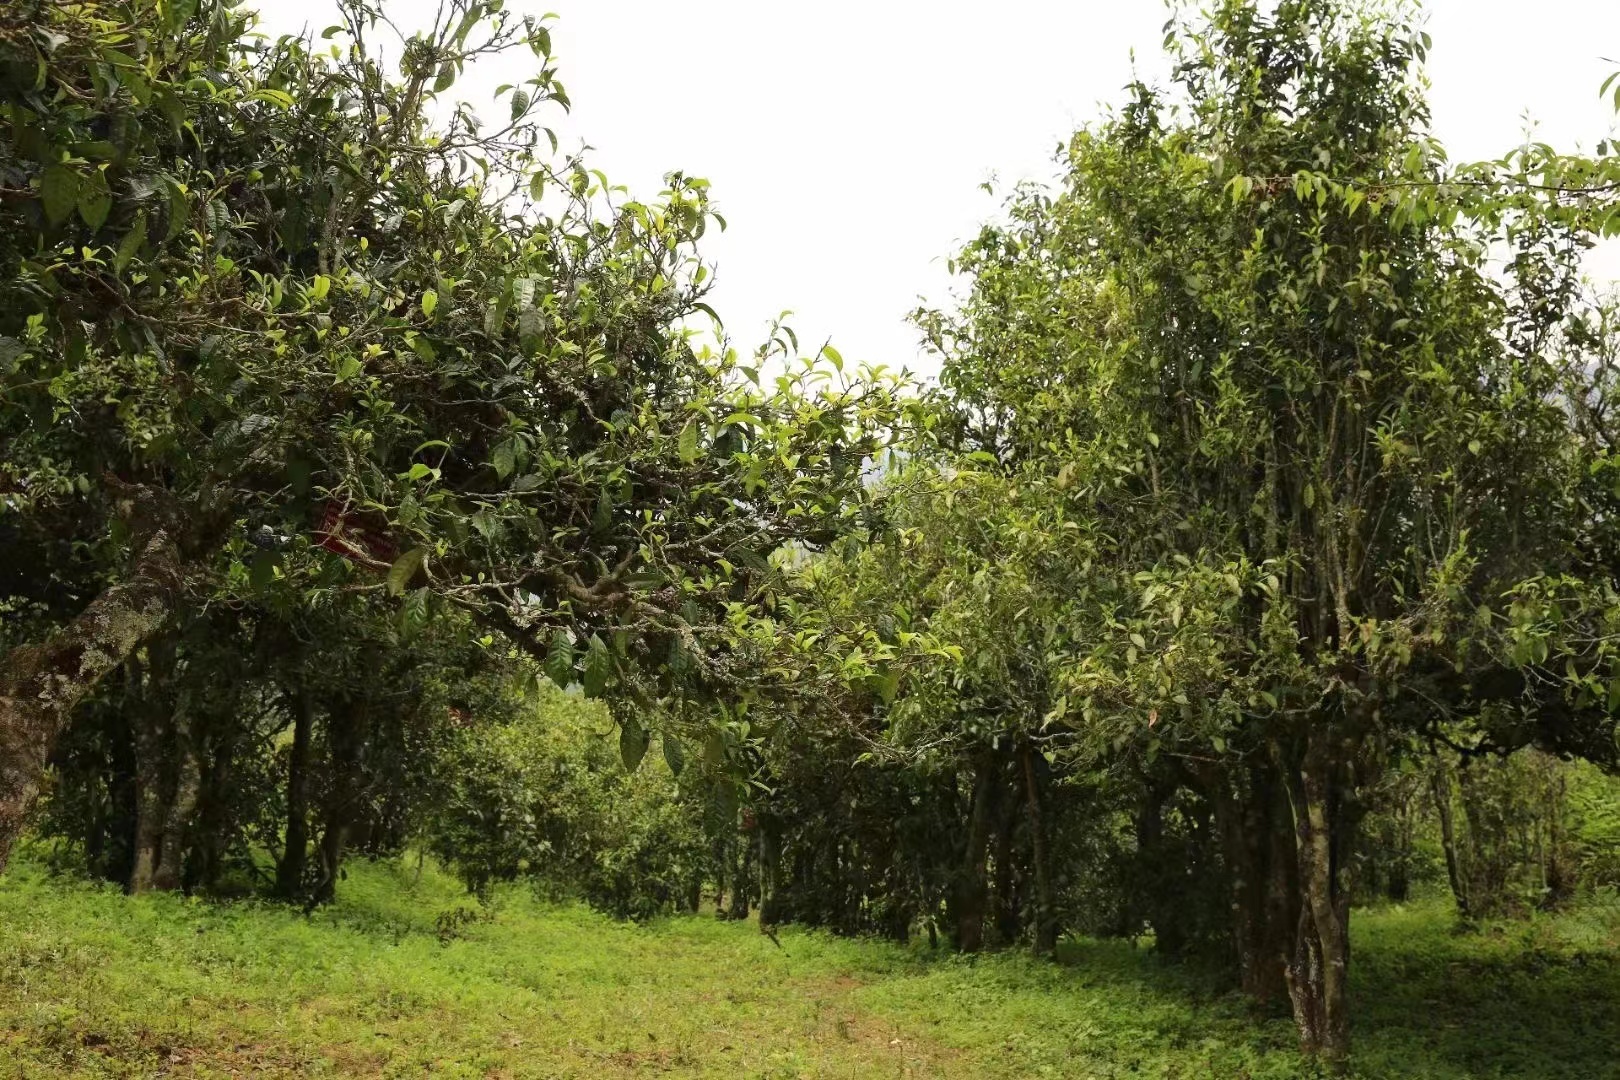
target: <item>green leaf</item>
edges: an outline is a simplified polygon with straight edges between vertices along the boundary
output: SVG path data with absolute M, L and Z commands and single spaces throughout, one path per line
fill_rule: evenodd
M 662 749 L 665 760 L 674 776 L 679 776 L 683 770 L 685 762 L 683 745 L 679 740 L 666 732 L 662 739 Z
M 573 682 L 574 668 L 574 653 L 573 646 L 566 632 L 560 629 L 553 634 L 545 664 L 545 673 L 560 688 L 565 689 Z
M 835 369 L 841 373 L 843 371 L 844 361 L 840 352 L 830 344 L 823 346 L 822 352 L 832 363 Z
M 420 305 L 423 315 L 430 318 L 438 305 L 439 297 L 436 289 L 428 288 L 421 296 Z
M 698 436 L 697 425 L 695 421 L 689 421 L 680 434 L 678 441 L 678 451 L 681 461 L 690 464 L 696 461 L 698 452 Z
M 397 596 L 402 595 L 411 581 L 423 566 L 426 560 L 427 553 L 425 548 L 415 548 L 399 557 L 390 569 L 387 576 L 387 590 L 390 595 Z
M 114 264 L 116 271 L 121 273 L 144 245 L 147 235 L 147 220 L 144 214 L 137 216 L 130 229 L 121 240 L 117 249 Z
M 515 468 L 515 443 L 509 439 L 498 445 L 493 454 L 491 463 L 498 477 L 503 480 L 512 474 Z
M 725 761 L 725 744 L 723 736 L 718 732 L 711 731 L 706 737 L 704 747 L 704 757 L 706 762 L 712 766 L 718 766 Z
M 530 101 L 528 93 L 520 89 L 513 93 L 511 99 L 511 120 L 515 122 L 527 111 Z
M 584 661 L 582 684 L 585 695 L 589 698 L 598 698 L 606 687 L 613 668 L 612 658 L 606 645 L 598 635 L 593 634 L 589 640 Z
M 248 94 L 244 100 L 265 102 L 284 110 L 291 110 L 295 104 L 294 98 L 284 91 L 261 87 Z
M 885 705 L 892 703 L 898 691 L 900 677 L 898 670 L 891 669 L 882 673 L 870 676 L 868 681 L 870 687 Z
M 635 772 L 643 759 L 650 742 L 650 734 L 634 720 L 627 719 L 621 723 L 620 742 L 621 759 L 627 772 Z
M 94 230 L 107 223 L 107 215 L 112 214 L 112 191 L 107 190 L 107 177 L 97 171 L 79 184 L 79 217 L 83 217 L 85 223 Z
M 167 181 L 169 196 L 168 217 L 166 238 L 171 240 L 181 235 L 185 230 L 189 218 L 190 208 L 185 187 L 173 179 Z
M 41 178 L 41 197 L 45 214 L 50 222 L 58 224 L 66 220 L 72 213 L 78 202 L 80 181 L 77 172 L 59 163 L 46 169 Z
M 402 635 L 408 640 L 414 637 L 419 630 L 427 625 L 430 620 L 432 611 L 430 603 L 432 592 L 431 587 L 423 586 L 412 591 L 406 596 L 400 610 L 400 627 Z
M 194 15 L 199 0 L 171 0 L 167 5 L 167 21 L 170 28 L 178 31 Z

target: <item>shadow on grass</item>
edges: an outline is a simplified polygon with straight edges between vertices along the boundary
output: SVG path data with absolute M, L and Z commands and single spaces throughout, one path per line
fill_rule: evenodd
M 1408 908 L 1356 912 L 1353 921 L 1354 962 L 1352 984 L 1355 1078 L 1384 1080 L 1591 1080 L 1620 1077 L 1620 910 L 1491 925 L 1468 932 L 1458 929 L 1448 904 L 1433 901 Z M 1218 976 L 1162 961 L 1148 949 L 1110 941 L 1080 941 L 1065 944 L 1055 981 L 1149 1003 L 1176 1002 L 1186 1027 L 1170 1040 L 1179 1045 L 1215 1044 L 1245 1052 L 1242 1076 L 1313 1076 L 1310 1066 L 1292 1054 L 1293 1029 L 1286 1017 L 1262 1017 L 1239 996 L 1223 990 Z
M 1579 936 L 1571 932 L 1585 929 L 1574 916 L 1517 924 L 1496 924 L 1471 932 L 1458 932 L 1448 907 L 1364 914 L 1352 982 L 1362 1061 L 1369 1075 L 1400 1077 L 1520 1077 L 1542 1079 L 1620 1077 L 1620 943 L 1612 932 Z

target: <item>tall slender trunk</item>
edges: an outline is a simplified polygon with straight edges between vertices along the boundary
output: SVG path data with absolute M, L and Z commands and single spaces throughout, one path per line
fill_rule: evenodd
M 287 795 L 287 814 L 283 855 L 277 866 L 276 891 L 282 898 L 293 899 L 301 891 L 306 872 L 308 849 L 308 772 L 314 713 L 314 706 L 307 692 L 300 691 L 293 700 L 294 718 L 294 735 L 290 750 Z
M 994 868 L 994 878 L 991 890 L 991 910 L 990 923 L 995 933 L 995 945 L 999 947 L 1009 945 L 1017 940 L 1021 927 L 1022 914 L 1016 887 L 1018 883 L 1015 862 L 1015 836 L 1018 814 L 1018 803 L 1009 799 L 997 818 L 992 853 Z
M 1034 924 L 1034 950 L 1037 955 L 1050 955 L 1055 953 L 1057 940 L 1057 917 L 1049 854 L 1049 848 L 1040 790 L 1032 749 L 1026 741 L 1021 748 L 1022 766 L 1029 819 L 1035 885 Z
M 1448 880 L 1459 915 L 1465 920 L 1471 917 L 1467 882 L 1461 862 L 1457 840 L 1453 812 L 1452 787 L 1449 770 L 1445 761 L 1436 755 L 1431 779 L 1431 791 L 1440 826 L 1441 840 Z
M 106 675 L 124 663 L 136 648 L 170 617 L 179 590 L 177 550 L 167 531 L 153 533 L 142 549 L 130 579 L 103 590 L 77 618 L 41 644 L 15 647 L 7 653 L 0 671 L 0 873 L 4 870 L 42 785 L 49 758 L 74 706 Z
M 151 890 L 160 855 L 164 796 L 164 754 L 163 749 L 164 693 L 169 687 L 169 675 L 172 669 L 173 642 L 154 642 L 145 650 L 147 663 L 143 663 L 140 649 L 128 662 L 130 690 L 129 707 L 134 765 L 135 812 L 131 869 L 126 885 L 129 893 L 138 894 Z
M 747 918 L 750 908 L 750 893 L 752 885 L 750 878 L 750 868 L 753 843 L 739 838 L 733 847 L 734 857 L 731 866 L 731 878 L 732 882 L 731 901 L 727 914 L 730 919 L 739 920 Z
M 957 948 L 964 952 L 976 952 L 982 948 L 987 899 L 986 865 L 991 828 L 995 790 L 999 777 L 999 761 L 988 751 L 980 755 L 975 774 L 965 852 L 958 882 L 956 912 Z

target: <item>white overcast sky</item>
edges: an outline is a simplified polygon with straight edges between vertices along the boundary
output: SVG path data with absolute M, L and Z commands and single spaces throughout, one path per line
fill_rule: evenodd
M 567 147 L 590 143 L 595 165 L 636 194 L 655 195 L 665 172 L 676 169 L 707 178 L 730 228 L 706 244 L 706 256 L 719 264 L 713 301 L 738 347 L 752 348 L 776 313 L 789 308 L 804 347 L 832 339 L 846 358 L 934 372 L 904 317 L 922 297 L 937 303 L 950 295 L 944 258 L 998 207 L 978 186 L 987 179 L 1049 178 L 1057 143 L 1121 96 L 1133 69 L 1152 78 L 1166 70 L 1159 49 L 1167 11 L 1160 0 L 1008 0 L 972 4 L 955 0 L 688 0 L 509 0 L 509 7 L 538 14 L 554 11 L 553 50 L 574 111 L 553 124 Z M 1620 56 L 1620 1 L 1601 0 L 1434 0 L 1427 5 L 1434 122 L 1454 161 L 1495 157 L 1521 142 L 1528 117 L 1543 142 L 1589 149 L 1616 128 L 1616 117 L 1596 93 Z M 266 32 L 278 33 L 333 23 L 335 0 L 259 0 Z M 476 83 L 488 86 L 532 75 L 533 58 L 526 53 L 488 64 Z M 382 0 L 394 22 L 409 30 L 430 18 L 438 0 Z M 1620 253 L 1612 244 L 1589 264 L 1595 277 L 1620 278 Z

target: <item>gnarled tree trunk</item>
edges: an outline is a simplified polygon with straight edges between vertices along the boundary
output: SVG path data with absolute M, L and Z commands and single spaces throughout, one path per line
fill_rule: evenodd
M 49 757 L 73 707 L 107 674 L 124 663 L 137 647 L 170 617 L 178 591 L 178 553 L 167 532 L 158 531 L 145 543 L 131 579 L 104 589 L 77 618 L 41 644 L 15 647 L 6 655 L 0 673 L 0 873 L 4 869 L 41 787 Z

